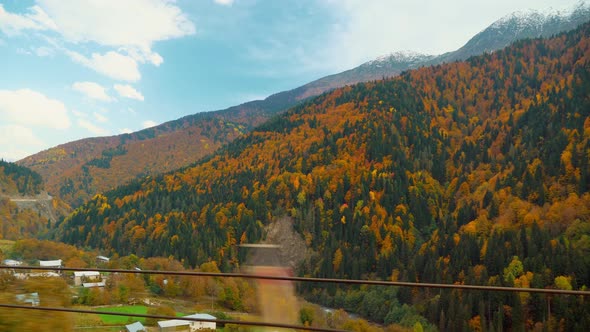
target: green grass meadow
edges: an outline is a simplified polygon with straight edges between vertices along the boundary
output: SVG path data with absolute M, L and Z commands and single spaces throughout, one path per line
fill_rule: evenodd
M 124 325 L 132 323 L 138 321 L 144 324 L 146 319 L 142 317 L 125 316 L 102 314 L 98 314 L 100 318 L 105 325 Z M 143 305 L 129 305 L 127 306 L 117 306 L 97 308 L 96 311 L 103 312 L 115 312 L 119 313 L 140 314 L 147 314 L 148 307 Z M 177 312 L 175 316 L 179 317 L 186 315 L 181 312 Z
M 132 314 L 147 314 L 148 307 L 141 305 L 134 305 L 130 306 L 120 306 L 97 308 L 96 311 L 107 312 L 127 313 Z M 138 321 L 145 323 L 145 318 L 141 317 L 123 316 L 119 316 L 103 314 L 99 314 L 99 316 L 104 323 L 109 325 L 120 324 L 128 324 L 133 322 Z

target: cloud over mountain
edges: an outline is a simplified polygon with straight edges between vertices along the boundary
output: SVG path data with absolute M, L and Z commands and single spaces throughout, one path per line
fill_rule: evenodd
M 75 61 L 111 78 L 119 80 L 136 81 L 140 79 L 138 64 L 148 63 L 158 67 L 164 60 L 161 55 L 153 51 L 152 47 L 155 42 L 187 36 L 195 33 L 195 26 L 184 12 L 170 0 L 132 0 L 126 1 L 106 0 L 97 2 L 89 1 L 80 1 L 68 2 L 53 0 L 38 0 L 37 5 L 31 6 L 25 14 L 9 13 L 0 3 L 0 30 L 9 35 L 24 33 L 28 30 L 33 30 L 53 36 L 56 31 L 59 37 L 54 43 Z M 110 47 L 114 49 L 103 54 L 94 52 L 89 56 L 84 55 L 80 47 L 83 43 L 94 46 Z
M 108 102 L 112 101 L 112 99 L 106 92 L 105 88 L 98 84 L 93 82 L 75 82 L 72 86 L 73 89 L 83 94 L 89 98 L 98 100 Z

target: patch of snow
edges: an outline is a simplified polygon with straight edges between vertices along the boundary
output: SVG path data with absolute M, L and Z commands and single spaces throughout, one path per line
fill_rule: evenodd
M 501 29 L 506 26 L 515 24 L 517 33 L 527 28 L 539 28 L 549 21 L 568 21 L 577 12 L 590 9 L 590 4 L 586 0 L 582 0 L 572 7 L 565 9 L 556 9 L 552 7 L 548 8 L 545 10 L 534 10 L 532 9 L 517 11 L 507 15 L 494 22 L 488 29 Z
M 380 67 L 382 63 L 388 62 L 407 63 L 414 63 L 423 61 L 429 59 L 433 57 L 432 55 L 427 55 L 413 51 L 405 50 L 403 51 L 399 51 L 377 57 L 377 58 L 366 63 L 363 65 L 374 65 Z

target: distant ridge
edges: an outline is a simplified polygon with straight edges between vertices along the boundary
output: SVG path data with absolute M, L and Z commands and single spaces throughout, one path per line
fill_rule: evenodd
M 200 163 L 154 177 L 141 179 L 96 196 L 69 215 L 55 230 L 56 239 L 81 247 L 96 248 L 105 253 L 143 257 L 171 257 L 192 268 L 211 261 L 222 271 L 235 271 L 244 266 L 244 257 L 235 247 L 265 240 L 265 226 L 290 222 L 305 246 L 298 250 L 306 254 L 296 274 L 313 277 L 416 282 L 582 290 L 590 284 L 590 155 L 590 98 L 590 23 L 552 38 L 526 40 L 489 55 L 475 56 L 467 60 L 407 71 L 398 77 L 348 86 L 314 98 L 279 115 L 232 142 Z M 309 301 L 350 311 L 383 325 L 411 320 L 404 326 L 411 330 L 417 321 L 428 330 L 461 331 L 485 327 L 490 330 L 523 330 L 527 327 L 550 330 L 584 331 L 590 324 L 590 306 L 582 298 L 552 299 L 551 320 L 544 297 L 458 292 L 441 292 L 428 289 L 333 287 L 309 283 L 298 289 Z M 281 245 L 294 247 L 289 241 L 280 239 Z
M 523 11 L 518 11 L 505 16 L 494 22 L 488 27 L 474 36 L 462 47 L 455 51 L 442 54 L 426 64 L 434 64 L 466 59 L 471 56 L 487 53 L 503 48 L 520 39 L 544 37 L 548 37 L 561 32 L 571 30 L 584 23 L 590 20 L 590 4 L 585 1 L 581 1 L 567 11 L 550 10 L 546 11 L 531 10 Z
M 461 49 L 437 56 L 421 54 L 409 51 L 397 52 L 383 56 L 341 73 L 327 76 L 294 89 L 273 94 L 265 99 L 252 101 L 217 111 L 198 113 L 133 133 L 107 137 L 89 138 L 63 144 L 27 157 L 17 162 L 41 174 L 46 183 L 46 188 L 51 195 L 60 197 L 73 206 L 81 204 L 96 194 L 113 188 L 137 177 L 157 174 L 180 168 L 193 163 L 210 154 L 220 147 L 268 120 L 274 115 L 298 104 L 306 99 L 343 86 L 395 76 L 406 70 L 460 60 L 476 55 L 504 48 L 519 39 L 551 35 L 561 31 L 569 30 L 590 19 L 590 6 L 585 2 L 581 2 L 568 11 L 544 13 L 536 11 L 513 13 L 500 19 L 473 37 Z

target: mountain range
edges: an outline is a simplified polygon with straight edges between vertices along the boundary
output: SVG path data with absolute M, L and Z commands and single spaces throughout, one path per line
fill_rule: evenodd
M 29 167 L 43 176 L 48 191 L 53 195 L 58 196 L 73 206 L 78 206 L 97 193 L 105 191 L 138 177 L 162 173 L 192 164 L 283 111 L 309 98 L 342 86 L 395 76 L 408 69 L 465 59 L 473 55 L 481 54 L 502 48 L 519 39 L 549 35 L 575 27 L 590 18 L 590 6 L 581 3 L 570 12 L 546 14 L 533 11 L 524 15 L 513 14 L 499 20 L 475 36 L 464 46 L 456 51 L 437 56 L 417 54 L 412 52 L 397 52 L 368 62 L 348 71 L 322 78 L 292 90 L 277 93 L 263 100 L 252 101 L 223 110 L 191 115 L 131 134 L 96 138 L 89 138 L 63 144 L 20 160 L 18 164 Z
M 239 270 L 245 258 L 238 244 L 257 243 L 265 237 L 264 228 L 286 217 L 307 246 L 305 258 L 296 273 L 315 277 L 584 290 L 590 283 L 590 88 L 590 22 L 574 30 L 547 38 L 521 40 L 502 50 L 451 63 L 408 70 L 395 77 L 342 87 L 305 101 L 269 119 L 197 163 L 161 175 L 142 178 L 93 197 L 58 224 L 54 236 L 59 241 L 121 255 L 174 257 L 190 268 L 212 261 L 223 271 Z M 492 293 L 401 288 L 380 288 L 305 284 L 298 290 L 311 301 L 352 311 L 380 324 L 403 323 L 405 317 L 418 315 L 428 324 L 450 331 L 489 329 L 583 330 L 590 325 L 590 304 L 580 297 L 553 297 L 549 300 L 540 294 Z

